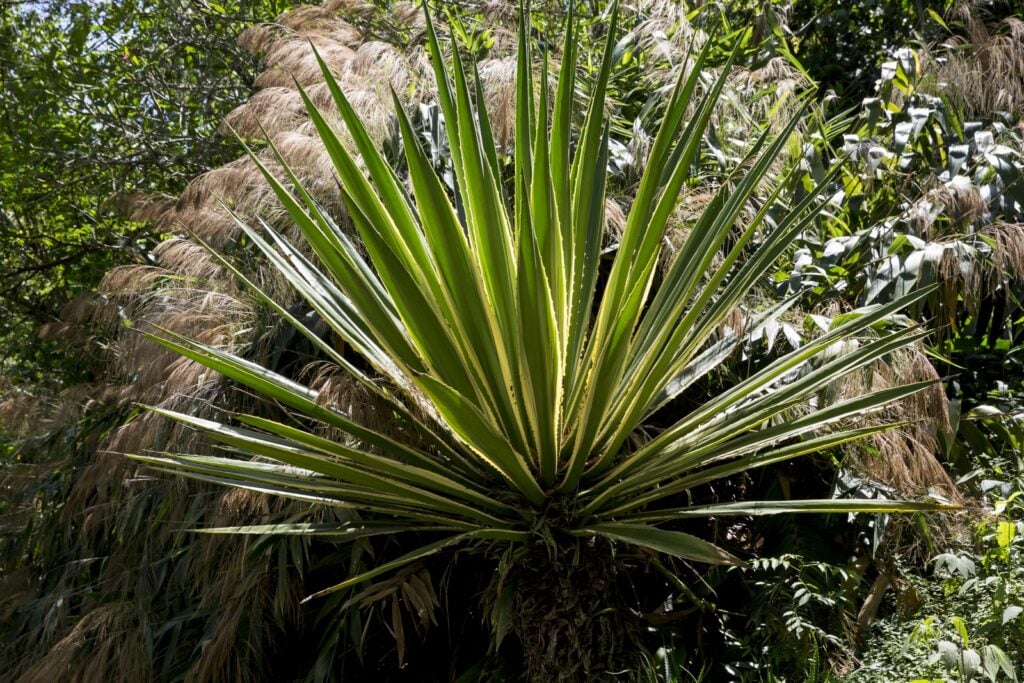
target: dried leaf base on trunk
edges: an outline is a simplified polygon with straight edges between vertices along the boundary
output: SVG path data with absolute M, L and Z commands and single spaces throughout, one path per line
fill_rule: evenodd
M 567 537 L 552 547 L 537 542 L 519 551 L 503 576 L 499 573 L 488 593 L 495 601 L 491 611 L 497 632 L 507 628 L 509 634 L 501 649 L 507 654 L 521 647 L 522 664 L 527 680 L 537 682 L 561 681 L 637 680 L 647 666 L 641 639 L 643 626 L 631 586 L 627 582 L 622 560 L 617 558 L 610 542 L 601 538 L 575 539 Z

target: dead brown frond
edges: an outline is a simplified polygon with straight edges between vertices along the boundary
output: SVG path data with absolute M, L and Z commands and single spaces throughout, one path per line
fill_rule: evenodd
M 944 251 L 938 270 L 938 279 L 942 282 L 950 284 L 960 283 L 968 281 L 977 270 L 973 254 L 966 245 L 958 240 L 949 244 Z
M 925 83 L 950 97 L 969 117 L 986 118 L 997 112 L 1006 112 L 1019 117 L 1024 111 L 1024 53 L 1024 21 L 1016 16 L 1007 17 L 997 23 L 989 23 L 983 9 L 972 3 L 964 2 L 954 8 L 951 13 L 964 27 L 966 35 L 951 37 L 930 55 L 929 66 L 934 77 Z
M 338 10 L 357 3 L 349 2 L 335 2 L 318 5 L 299 5 L 286 11 L 278 16 L 275 23 L 293 31 L 329 28 L 341 21 L 338 17 Z
M 68 681 L 74 683 L 96 683 L 102 681 L 131 683 L 152 679 L 152 653 L 147 635 L 148 626 L 145 612 L 132 603 L 123 602 L 97 606 L 86 613 L 69 633 L 52 647 L 46 655 L 19 678 L 19 683 L 40 683 L 44 681 Z
M 301 374 L 308 387 L 318 393 L 317 401 L 347 415 L 352 419 L 396 441 L 420 447 L 425 445 L 414 429 L 403 421 L 394 419 L 393 410 L 384 400 L 335 364 L 328 362 L 315 362 L 307 366 Z M 427 400 L 421 396 L 418 402 L 407 406 L 421 422 L 426 422 L 430 414 Z M 344 442 L 351 441 L 351 437 L 340 431 L 326 428 L 322 435 Z
M 367 622 L 379 617 L 394 637 L 399 665 L 404 663 L 406 644 L 405 615 L 409 616 L 417 636 L 423 636 L 432 625 L 436 625 L 436 611 L 440 605 L 429 572 L 416 563 L 390 578 L 375 583 L 351 597 L 341 610 L 357 605 L 364 614 Z
M 172 308 L 162 311 L 160 315 L 151 320 L 146 320 L 178 334 L 187 335 L 205 344 L 227 348 L 237 347 L 246 337 L 246 333 L 250 328 L 253 312 L 251 303 L 222 292 L 195 290 L 175 302 Z
M 158 332 L 161 327 L 201 342 L 228 349 L 235 349 L 248 342 L 254 314 L 251 303 L 230 293 L 183 287 L 163 287 L 133 298 L 124 305 L 125 314 L 133 323 L 133 328 L 124 332 L 111 347 L 113 361 L 112 374 L 121 381 L 123 400 L 159 403 L 174 395 L 177 390 L 187 385 L 191 391 L 180 395 L 189 396 L 207 391 L 209 382 L 186 373 L 186 365 L 180 357 L 145 337 L 138 332 Z
M 261 681 L 259 654 L 268 655 L 274 651 L 274 639 L 280 624 L 298 624 L 301 620 L 299 605 L 304 589 L 301 580 L 281 581 L 278 572 L 288 570 L 282 560 L 287 557 L 286 544 L 266 544 L 254 553 L 255 537 L 229 534 L 202 535 L 192 552 L 193 561 L 189 568 L 195 583 L 204 587 L 199 609 L 208 621 L 205 631 L 209 635 L 201 655 L 191 666 L 188 679 L 198 681 Z M 306 517 L 306 507 L 263 495 L 234 491 L 221 493 L 215 507 L 218 514 L 209 520 L 216 525 L 271 523 L 284 517 Z
M 139 453 L 160 449 L 170 442 L 171 433 L 186 434 L 185 430 L 181 429 L 170 420 L 158 414 L 147 411 L 139 414 L 119 427 L 107 444 L 113 461 L 124 462 L 124 454 Z M 186 441 L 175 445 L 174 452 L 187 452 Z M 82 487 L 87 491 L 89 486 Z
M 58 393 L 50 403 L 49 409 L 43 415 L 37 414 L 36 419 L 42 422 L 38 426 L 47 430 L 54 430 L 72 425 L 97 406 L 110 402 L 114 397 L 105 385 L 97 383 L 81 383 L 70 386 Z
M 333 363 L 325 362 L 315 362 L 306 367 L 303 373 L 308 386 L 317 393 L 317 402 L 349 416 L 354 420 L 368 420 L 373 429 L 382 429 L 385 433 L 396 431 L 397 425 L 395 420 L 391 418 L 387 410 L 376 397 L 348 373 Z M 339 432 L 330 432 L 333 438 L 348 440 L 347 436 Z M 388 436 L 396 436 L 395 432 Z
M 332 74 L 340 74 L 346 69 L 355 54 L 352 48 L 330 39 L 309 35 L 298 39 L 279 42 L 269 48 L 265 56 L 267 68 L 253 83 L 257 88 L 278 87 L 294 87 L 296 82 L 302 87 L 322 82 L 323 76 L 321 67 L 316 57 L 317 52 Z
M 260 184 L 262 180 L 259 170 L 248 157 L 242 157 L 223 166 L 200 175 L 187 186 L 176 204 L 177 211 L 202 208 L 217 208 L 222 202 L 233 209 L 237 202 L 236 198 L 254 185 Z
M 148 193 L 142 192 L 134 193 L 118 193 L 104 201 L 101 209 L 105 211 L 112 211 L 128 220 L 140 222 L 153 223 L 159 222 L 165 214 L 174 208 L 174 198 L 167 194 L 155 192 Z
M 363 82 L 363 88 L 368 86 L 382 88 L 381 95 L 388 95 L 388 103 L 390 100 L 388 86 L 398 93 L 407 93 L 414 84 L 415 75 L 411 68 L 407 56 L 397 47 L 381 41 L 367 41 L 358 46 L 348 66 L 350 72 L 344 76 L 347 81 L 354 83 L 363 79 L 374 79 L 369 82 Z
M 86 343 L 89 337 L 88 333 L 80 326 L 61 322 L 54 321 L 45 323 L 38 328 L 36 332 L 37 337 L 42 341 L 51 341 L 62 340 L 72 343 Z
M 488 24 L 492 25 L 507 26 L 515 26 L 518 19 L 517 7 L 515 3 L 511 3 L 504 0 L 484 0 L 480 4 L 479 9 L 481 13 L 487 20 Z
M 0 623 L 10 623 L 10 619 L 22 608 L 33 599 L 35 591 L 35 578 L 32 571 L 27 567 L 20 567 L 4 573 L 0 576 Z
M 334 178 L 334 168 L 329 155 L 324 147 L 317 138 L 293 131 L 274 136 L 273 142 L 284 161 L 295 175 L 301 179 L 318 180 L 330 180 Z M 266 163 L 275 163 L 268 157 Z
M 188 396 L 192 398 L 210 393 L 211 385 L 219 385 L 222 381 L 221 377 L 204 366 L 190 359 L 184 358 L 179 358 L 168 367 L 162 390 L 164 396 Z
M 875 559 L 889 565 L 892 558 L 898 557 L 923 566 L 933 559 L 938 551 L 946 548 L 968 546 L 973 536 L 973 531 L 980 520 L 969 506 L 965 511 L 953 513 L 933 512 L 926 517 L 915 515 L 891 515 L 888 519 L 880 545 L 874 552 Z M 894 577 L 894 586 L 897 591 L 897 603 L 901 612 L 907 617 L 915 609 L 918 598 L 911 592 L 914 588 L 902 582 L 897 573 Z
M 664 238 L 658 265 L 659 271 L 663 273 L 670 267 L 689 235 L 695 222 L 703 209 L 713 198 L 713 193 L 699 189 L 693 192 L 685 192 L 669 218 Z
M 60 314 L 60 320 L 66 323 L 87 326 L 100 333 L 110 333 L 119 325 L 118 309 L 103 292 L 90 292 L 75 297 L 62 307 Z
M 175 237 L 167 240 L 157 245 L 152 252 L 164 268 L 186 278 L 204 281 L 220 278 L 224 275 L 224 269 L 209 253 L 204 247 L 190 240 Z
M 703 44 L 703 39 L 689 22 L 686 5 L 668 0 L 638 0 L 629 11 L 642 19 L 633 31 L 637 38 L 641 48 L 670 62 L 676 61 L 678 57 L 685 54 L 690 41 L 696 39 L 701 41 L 697 46 Z
M 170 271 L 162 267 L 149 265 L 128 265 L 115 267 L 106 273 L 97 288 L 99 293 L 117 300 L 136 297 L 143 293 L 150 291 L 173 275 Z
M 968 179 L 962 176 L 956 176 L 948 183 L 941 185 L 945 192 L 939 191 L 948 215 L 957 225 L 966 227 L 976 225 L 989 210 L 988 206 L 977 186 Z
M 327 0 L 321 4 L 325 10 L 329 12 L 346 16 L 355 16 L 372 11 L 375 6 L 366 0 Z
M 183 230 L 193 234 L 216 249 L 221 249 L 231 242 L 237 235 L 240 229 L 234 217 L 223 207 L 216 208 L 180 209 L 173 213 L 174 222 L 173 226 L 167 226 L 168 229 L 179 231 Z
M 197 660 L 191 667 L 189 679 L 195 681 L 212 681 L 229 680 L 241 683 L 256 682 L 260 679 L 244 656 L 246 641 L 259 643 L 268 636 L 267 614 L 264 607 L 268 596 L 267 572 L 254 569 L 244 573 L 239 568 L 225 573 L 218 584 L 229 584 L 233 591 L 226 596 L 218 595 L 216 608 L 204 610 L 211 622 L 207 628 L 210 635 L 206 640 Z
M 605 207 L 605 226 L 602 243 L 605 248 L 618 244 L 625 228 L 626 220 L 626 215 L 621 205 L 614 198 L 610 196 L 606 198 Z
M 256 93 L 246 102 L 232 110 L 225 118 L 218 128 L 218 132 L 225 136 L 235 134 L 248 138 L 263 138 L 265 134 L 273 135 L 293 130 L 308 118 L 304 104 L 298 91 L 294 87 L 279 86 L 265 88 Z
M 67 428 L 74 425 L 91 411 L 104 405 L 116 401 L 118 397 L 117 391 L 112 391 L 110 386 L 99 383 L 83 383 L 72 385 L 54 394 L 33 394 L 15 387 L 8 387 L 0 396 L 0 432 L 15 436 L 32 436 Z
M 516 63 L 514 56 L 496 59 L 486 59 L 479 64 L 479 73 L 487 111 L 490 118 L 495 140 L 500 149 L 510 150 L 512 146 L 515 124 Z
M 985 227 L 981 232 L 994 240 L 996 244 L 992 257 L 993 280 L 999 280 L 1005 277 L 1020 278 L 1024 275 L 1024 224 L 1018 223 L 995 222 Z
M 904 210 L 902 218 L 913 230 L 913 234 L 926 239 L 931 239 L 937 237 L 939 232 L 936 228 L 936 223 L 944 211 L 944 206 L 941 202 L 946 196 L 944 189 L 934 189 L 912 201 Z
M 962 502 L 962 497 L 949 475 L 938 460 L 940 433 L 951 433 L 947 401 L 938 374 L 919 345 L 895 351 L 888 361 L 875 363 L 863 372 L 854 373 L 844 378 L 835 389 L 834 400 L 856 397 L 870 391 L 876 391 L 917 382 L 934 381 L 933 385 L 859 420 L 864 424 L 908 423 L 902 427 L 876 435 L 852 448 L 849 458 L 855 469 L 872 480 L 882 483 L 906 495 L 917 496 L 937 493 L 954 502 Z
M 352 107 L 359 116 L 371 138 L 379 144 L 385 140 L 394 137 L 397 127 L 389 96 L 385 99 L 379 91 L 366 89 L 349 89 L 345 93 Z M 350 139 L 346 128 L 343 142 L 348 143 Z M 339 120 L 336 125 L 340 128 L 341 124 Z
M 780 131 L 787 123 L 799 105 L 797 95 L 811 87 L 811 82 L 784 58 L 777 57 L 769 60 L 759 68 L 751 70 L 741 69 L 736 70 L 730 79 L 730 86 L 740 97 L 745 110 L 758 122 L 768 121 L 773 131 Z
M 45 408 L 45 404 L 42 399 L 18 387 L 4 386 L 0 394 L 0 434 L 7 437 L 22 438 L 38 431 L 37 417 Z
M 390 9 L 390 15 L 395 24 L 402 27 L 416 35 L 424 35 L 426 28 L 425 19 L 421 7 L 415 2 L 404 1 L 394 3 Z M 419 43 L 418 39 L 414 38 L 412 43 Z
M 270 501 L 268 494 L 241 488 L 226 489 L 219 499 L 214 520 L 214 526 L 233 526 L 262 523 L 269 521 Z
M 646 89 L 667 98 L 675 82 L 683 75 L 688 76 L 694 65 L 689 48 L 699 49 L 707 39 L 706 34 L 694 28 L 687 18 L 685 8 L 682 4 L 665 0 L 638 0 L 629 11 L 635 14 L 640 19 L 630 35 L 635 41 L 639 50 L 646 55 L 649 62 L 659 64 L 659 68 L 644 69 L 641 74 Z
M 120 484 L 130 467 L 122 455 L 106 452 L 97 452 L 95 458 L 86 466 L 81 471 L 70 490 L 61 512 L 62 519 L 69 525 L 78 522 L 92 509 L 105 509 L 116 515 L 117 509 L 113 506 L 107 505 L 120 490 Z M 92 531 L 96 531 L 94 522 Z
M 248 28 L 241 32 L 236 41 L 240 48 L 254 55 L 260 55 L 265 52 L 272 43 L 279 39 L 279 28 L 272 24 L 259 24 Z

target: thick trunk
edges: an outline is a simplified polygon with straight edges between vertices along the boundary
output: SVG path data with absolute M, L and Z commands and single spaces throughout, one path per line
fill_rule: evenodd
M 644 663 L 640 619 L 631 590 L 623 579 L 622 568 L 608 542 L 600 539 L 563 538 L 553 547 L 540 543 L 529 548 L 509 569 L 507 588 L 511 595 L 508 608 L 510 630 L 520 641 L 528 680 L 538 682 L 607 680 L 615 673 L 615 680 L 633 680 L 638 678 Z

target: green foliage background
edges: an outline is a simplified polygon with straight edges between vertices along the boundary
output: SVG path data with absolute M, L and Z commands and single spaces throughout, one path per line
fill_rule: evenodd
M 135 193 L 179 193 L 189 179 L 238 155 L 236 144 L 215 134 L 222 117 L 250 94 L 257 64 L 254 56 L 238 48 L 234 40 L 242 29 L 277 15 L 292 3 L 285 0 L 234 0 L 219 4 L 178 0 L 110 2 L 106 1 L 45 0 L 40 2 L 4 2 L 0 22 L 0 86 L 4 95 L 0 115 L 0 242 L 0 330 L 4 375 L 14 382 L 46 382 L 82 379 L 84 368 L 52 343 L 40 343 L 34 333 L 39 326 L 56 320 L 64 303 L 93 288 L 114 264 L 143 261 L 159 235 L 148 225 L 127 221 L 117 213 L 117 196 Z

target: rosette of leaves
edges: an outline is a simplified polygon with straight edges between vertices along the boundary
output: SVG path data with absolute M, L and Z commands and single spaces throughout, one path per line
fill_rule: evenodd
M 240 226 L 347 349 L 317 335 L 286 307 L 264 296 L 267 303 L 383 403 L 400 429 L 383 431 L 354 421 L 344 410 L 319 402 L 316 391 L 239 357 L 166 332 L 154 340 L 295 411 L 289 423 L 238 414 L 230 424 L 162 411 L 206 433 L 228 451 L 224 456 L 136 455 L 142 462 L 191 477 L 356 511 L 362 521 L 333 526 L 303 524 L 222 529 L 227 532 L 313 534 L 344 541 L 384 535 L 431 540 L 321 592 L 341 591 L 455 546 L 487 556 L 504 553 L 502 575 L 530 575 L 518 587 L 523 611 L 494 609 L 496 637 L 509 628 L 526 644 L 528 674 L 535 679 L 564 678 L 636 664 L 637 620 L 611 587 L 619 566 L 611 553 L 622 546 L 703 563 L 740 563 L 729 551 L 682 529 L 687 519 L 789 512 L 887 512 L 934 508 L 933 504 L 869 500 L 784 500 L 688 506 L 686 492 L 702 484 L 840 445 L 896 426 L 844 427 L 844 421 L 920 391 L 926 383 L 897 387 L 814 408 L 810 399 L 832 382 L 921 337 L 912 327 L 880 335 L 863 333 L 921 293 L 876 308 L 770 363 L 644 439 L 642 428 L 688 387 L 723 364 L 743 339 L 724 324 L 816 214 L 817 190 L 766 220 L 781 201 L 781 188 L 756 203 L 751 220 L 737 224 L 798 121 L 794 120 L 778 135 L 763 133 L 736 175 L 713 197 L 668 270 L 656 275 L 663 234 L 698 154 L 727 69 L 701 97 L 696 96 L 707 49 L 671 91 L 614 258 L 601 258 L 609 139 L 605 100 L 616 32 L 616 9 L 610 9 L 605 53 L 578 133 L 573 102 L 577 57 L 574 19 L 568 19 L 555 92 L 538 81 L 530 31 L 521 12 L 512 170 L 503 167 L 472 71 L 455 48 L 448 60 L 428 15 L 427 42 L 452 158 L 454 192 L 438 177 L 405 110 L 395 101 L 407 179 L 385 161 L 325 65 L 324 74 L 355 147 L 350 150 L 307 98 L 307 109 L 334 163 L 345 204 L 361 245 L 321 208 L 284 165 L 284 178 L 262 170 L 316 257 L 314 261 L 267 224 Z M 611 608 L 578 616 L 556 598 L 558 589 L 587 592 Z M 866 340 L 846 355 L 823 355 L 834 343 L 864 334 Z M 344 440 L 324 438 L 323 424 L 348 435 Z M 572 576 L 597 574 L 612 581 L 572 582 Z M 767 321 L 779 308 L 751 316 Z

